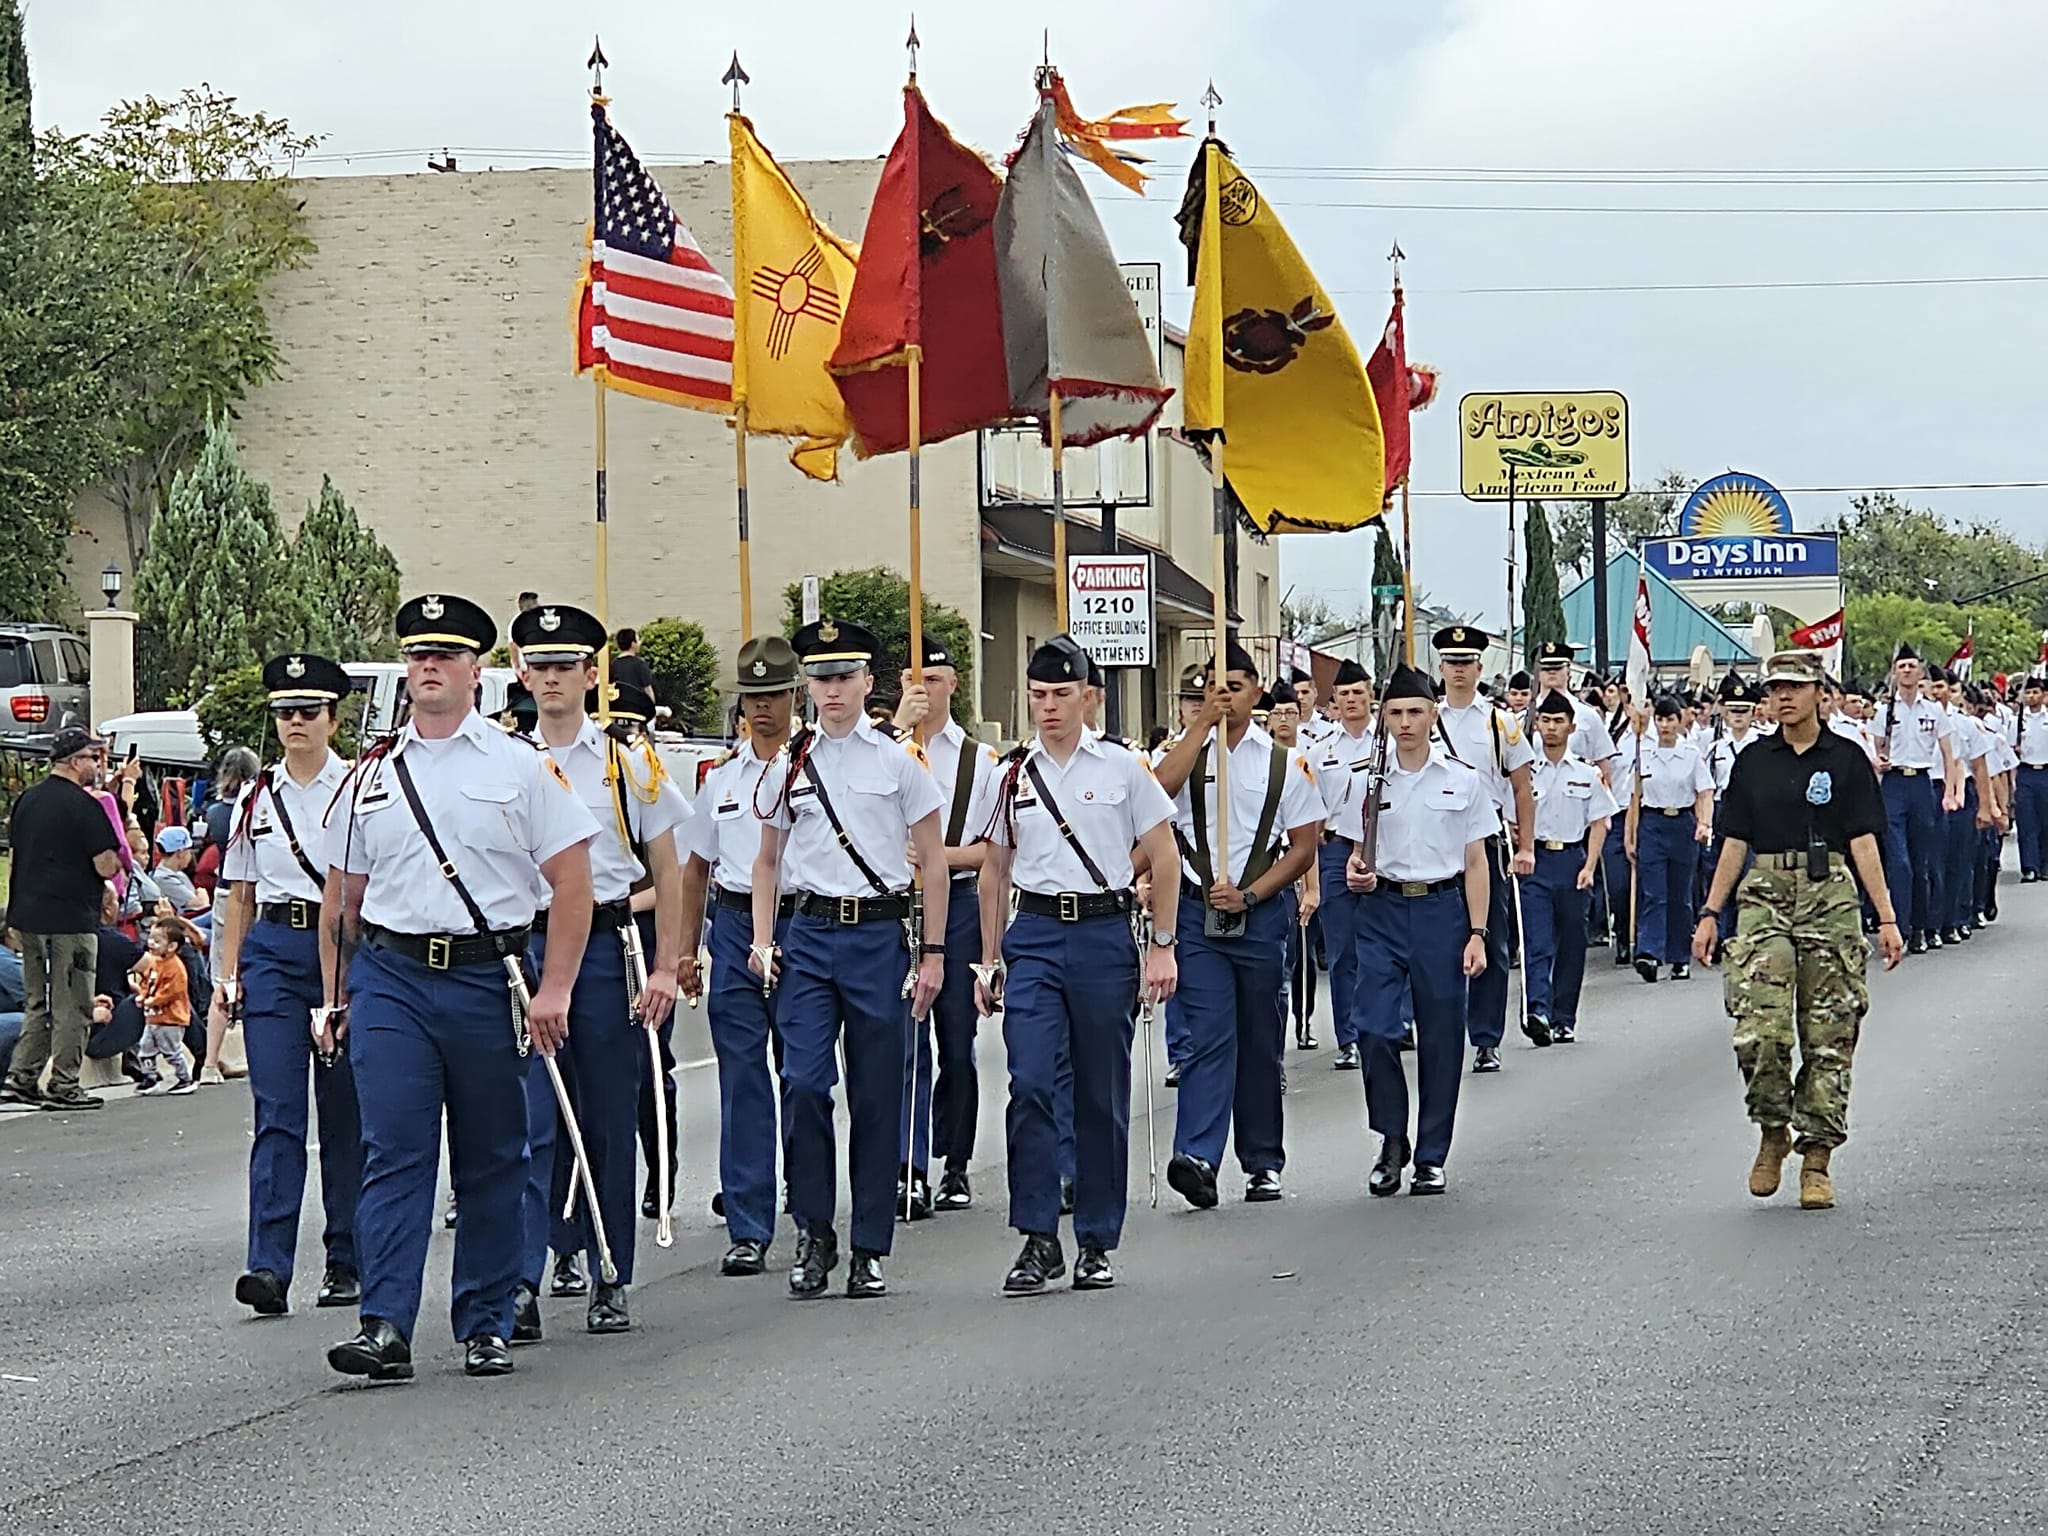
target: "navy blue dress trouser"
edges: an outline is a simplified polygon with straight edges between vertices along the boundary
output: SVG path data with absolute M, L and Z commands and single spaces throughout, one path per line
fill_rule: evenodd
M 349 1049 L 358 1091 L 365 1150 L 364 1181 L 356 1221 L 363 1317 L 383 1318 L 410 1340 L 417 1320 L 434 1209 L 444 1108 L 457 1212 L 453 1259 L 451 1325 L 458 1341 L 485 1334 L 509 1337 L 523 1246 L 522 1204 L 529 1173 L 525 1061 L 517 1054 L 506 977 L 499 962 L 441 970 L 366 942 L 351 963 Z
M 1232 938 L 1213 938 L 1203 934 L 1203 904 L 1183 887 L 1176 926 L 1182 1012 L 1188 1036 L 1178 1094 L 1175 1151 L 1201 1158 L 1213 1168 L 1219 1166 L 1227 1137 L 1233 1136 L 1238 1159 L 1246 1174 L 1281 1170 L 1285 1161 L 1280 1063 L 1285 1021 L 1281 1002 L 1286 915 L 1282 901 L 1262 901 L 1247 916 L 1244 930 Z
M 1355 937 L 1358 906 L 1363 897 L 1347 888 L 1344 874 L 1352 845 L 1342 838 L 1322 843 L 1318 849 L 1318 874 L 1322 893 L 1319 913 L 1329 971 L 1334 1031 L 1339 1048 L 1357 1043 L 1353 1004 L 1356 972 Z
M 288 1287 L 292 1277 L 308 1163 L 309 1108 L 318 1116 L 326 1262 L 357 1271 L 356 1220 L 363 1178 L 363 1134 L 353 1069 L 345 1051 L 331 1066 L 314 1064 L 309 1015 L 323 1000 L 317 926 L 296 930 L 283 923 L 259 920 L 248 929 L 240 950 L 239 975 L 244 991 L 244 1030 L 254 1117 L 249 1176 L 248 1269 L 270 1269 Z
M 1442 1166 L 1450 1147 L 1462 1074 L 1468 991 L 1461 960 L 1470 927 L 1461 885 L 1411 899 L 1385 883 L 1363 897 L 1358 919 L 1357 1017 L 1369 1127 L 1382 1136 L 1409 1138 L 1409 1095 L 1399 1049 L 1407 1033 L 1402 1017 L 1404 996 L 1412 997 L 1417 1043 L 1418 1115 L 1412 1143 L 1414 1162 Z
M 1469 981 L 1466 1026 L 1471 1046 L 1498 1048 L 1504 1039 L 1507 1003 L 1510 989 L 1509 958 L 1513 935 L 1513 896 L 1507 864 L 1505 839 L 1498 836 L 1485 840 L 1489 880 L 1487 966 L 1482 975 Z
M 1908 936 L 1938 927 L 1933 879 L 1940 856 L 1939 776 L 1924 772 L 1909 775 L 1894 769 L 1881 776 L 1881 787 L 1886 810 L 1886 840 L 1884 852 L 1886 879 L 1896 917 Z
M 1061 1174 L 1058 1060 L 1063 1054 L 1071 1064 L 1075 1240 L 1081 1246 L 1113 1251 L 1119 1244 L 1126 1206 L 1132 1045 L 1140 965 L 1127 918 L 1116 913 L 1065 924 L 1050 916 L 1020 912 L 1005 935 L 1004 1034 L 1010 1077 L 1007 1129 L 1011 1225 L 1020 1232 L 1051 1236 L 1058 1232 Z
M 1525 979 L 1528 1012 L 1556 1025 L 1575 1027 L 1584 976 L 1592 891 L 1577 889 L 1577 876 L 1586 863 L 1583 844 L 1554 850 L 1539 846 L 1535 852 L 1535 872 L 1522 880 L 1522 910 L 1525 927 Z
M 765 995 L 760 978 L 747 967 L 754 932 L 751 912 L 719 906 L 711 917 L 710 940 L 711 966 L 707 1005 L 709 1030 L 718 1066 L 720 1101 L 719 1175 L 729 1236 L 734 1241 L 771 1242 L 776 1226 L 778 1149 L 786 1132 L 787 1104 L 780 1111 L 771 1063 L 771 1042 L 784 989 Z M 778 924 L 777 942 L 786 942 L 789 919 Z
M 2014 805 L 2020 864 L 2023 873 L 2048 874 L 2048 766 L 2035 767 L 2022 764 L 2016 769 Z
M 951 881 L 948 900 L 945 979 L 927 1022 L 917 1030 L 915 1071 L 907 1071 L 905 1092 L 910 1114 L 900 1142 L 899 1161 L 927 1171 L 934 1161 L 942 1161 L 948 1169 L 965 1172 L 972 1157 L 978 1120 L 979 1087 L 974 1048 L 980 1018 L 975 1007 L 973 966 L 982 960 L 977 880 L 966 878 Z M 937 1039 L 937 1074 L 933 1072 L 933 1038 Z
M 798 914 L 790 922 L 784 941 L 785 955 L 778 1019 L 784 1037 L 783 1082 L 791 1211 L 799 1227 L 811 1232 L 831 1229 L 835 1220 L 837 1156 L 832 1094 L 839 1078 L 836 1049 L 843 1039 L 850 1121 L 849 1174 L 852 1202 L 851 1242 L 855 1248 L 882 1256 L 893 1246 L 896 1177 L 911 1024 L 903 987 L 910 959 L 902 925 L 889 920 L 847 925 Z
M 1689 808 L 1674 817 L 1645 805 L 1638 826 L 1636 874 L 1642 885 L 1637 899 L 1638 930 L 1635 954 L 1660 962 L 1689 963 L 1693 923 L 1694 876 L 1699 856 L 1695 817 Z
M 1974 777 L 1965 777 L 1963 804 L 1957 811 L 1943 813 L 1943 827 L 1945 844 L 1944 881 L 1944 906 L 1940 928 L 1958 928 L 1975 925 L 1978 909 L 1976 867 L 1981 858 L 1982 841 L 1976 820 L 1979 799 Z

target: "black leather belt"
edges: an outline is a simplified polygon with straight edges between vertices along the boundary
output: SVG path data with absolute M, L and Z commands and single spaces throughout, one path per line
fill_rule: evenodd
M 714 903 L 717 907 L 752 914 L 752 896 L 750 892 L 740 892 L 714 885 L 712 889 Z M 796 908 L 796 896 L 792 893 L 784 893 L 778 898 L 777 909 L 778 921 L 792 915 Z
M 528 927 L 495 931 L 489 935 L 472 933 L 461 935 L 420 935 L 396 932 L 373 924 L 364 924 L 364 939 L 373 947 L 389 950 L 424 963 L 431 969 L 439 970 L 499 963 L 502 954 L 524 952 L 530 932 Z
M 611 902 L 595 903 L 592 910 L 591 931 L 595 933 L 615 933 L 632 921 L 630 898 L 623 898 Z M 536 913 L 532 927 L 534 932 L 547 933 L 549 924 L 549 909 L 543 909 Z
M 1797 871 L 1806 869 L 1808 855 L 1804 850 L 1772 853 L 1754 854 L 1754 860 L 1759 867 Z M 1846 866 L 1846 855 L 1831 850 L 1828 855 L 1830 869 Z
M 1129 913 L 1133 903 L 1132 892 L 1125 890 L 1089 893 L 1066 892 L 1047 894 L 1021 891 L 1016 894 L 1019 912 L 1056 917 L 1061 922 L 1075 922 L 1087 918 Z
M 1374 887 L 1374 893 L 1413 899 L 1462 888 L 1462 876 L 1455 876 L 1436 881 L 1396 881 L 1382 876 Z
M 1586 845 L 1586 838 L 1582 835 L 1579 839 L 1572 841 L 1538 840 L 1536 847 L 1542 850 L 1554 852 L 1569 850 L 1582 850 Z
M 1341 832 L 1326 827 L 1322 833 L 1320 841 L 1325 844 L 1336 842 L 1344 840 Z
M 289 900 L 260 905 L 257 910 L 259 920 L 275 923 L 300 931 L 316 928 L 320 918 L 321 906 L 319 902 L 300 899 Z
M 793 896 L 796 913 L 811 918 L 849 926 L 878 921 L 900 921 L 909 915 L 911 898 L 908 893 L 866 897 L 835 897 L 797 891 Z

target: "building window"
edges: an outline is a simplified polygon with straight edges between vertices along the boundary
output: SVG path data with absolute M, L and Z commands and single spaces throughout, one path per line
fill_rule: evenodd
M 1268 576 L 1262 573 L 1257 575 L 1255 619 L 1255 632 L 1261 635 L 1276 633 L 1271 612 L 1271 582 Z

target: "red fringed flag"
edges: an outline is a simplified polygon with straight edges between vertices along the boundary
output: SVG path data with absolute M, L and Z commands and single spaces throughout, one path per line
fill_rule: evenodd
M 603 103 L 593 101 L 595 214 L 586 267 L 579 282 L 577 314 L 577 373 L 594 369 L 610 387 L 684 407 L 728 413 L 732 408 L 734 292 L 680 222 L 658 185 L 609 121 Z
M 904 88 L 905 125 L 884 166 L 870 212 L 838 346 L 829 362 L 851 416 L 861 457 L 904 450 L 909 444 L 906 366 L 912 347 L 922 349 L 920 442 L 933 443 L 1006 420 L 1010 410 L 993 222 L 1001 189 L 996 173 L 983 158 L 956 141 L 935 118 L 914 83 Z
M 1385 481 L 1387 497 L 1407 478 L 1411 465 L 1411 412 L 1426 408 L 1437 396 L 1439 372 L 1426 366 L 1410 365 L 1406 357 L 1403 293 L 1397 282 L 1393 296 L 1393 306 L 1379 345 L 1368 360 L 1366 369 L 1378 407 L 1385 449 Z

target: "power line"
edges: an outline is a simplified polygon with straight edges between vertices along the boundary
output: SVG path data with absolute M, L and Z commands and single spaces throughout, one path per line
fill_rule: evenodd
M 1937 482 L 1885 485 L 1829 485 L 1776 487 L 1782 494 L 1862 494 L 1949 491 L 2048 490 L 2048 481 L 2036 480 L 1978 482 Z M 1465 499 L 1461 491 L 1441 490 L 1410 490 L 1412 498 Z M 1679 490 L 1654 486 L 1632 489 L 1628 495 L 1664 495 L 1676 497 L 1687 493 Z M 1519 498 L 1525 500 L 1556 501 L 1577 501 L 1587 499 L 1582 497 L 1553 495 Z
M 2048 273 L 1938 277 L 1743 281 L 1733 282 L 1506 286 L 1462 288 L 1406 288 L 1410 297 L 1586 294 L 1796 290 L 2023 284 L 2048 282 Z M 1325 291 L 1340 296 L 1387 294 L 1388 288 L 1340 289 Z M 1180 294 L 1194 291 L 1185 285 L 1167 285 L 1161 292 Z

